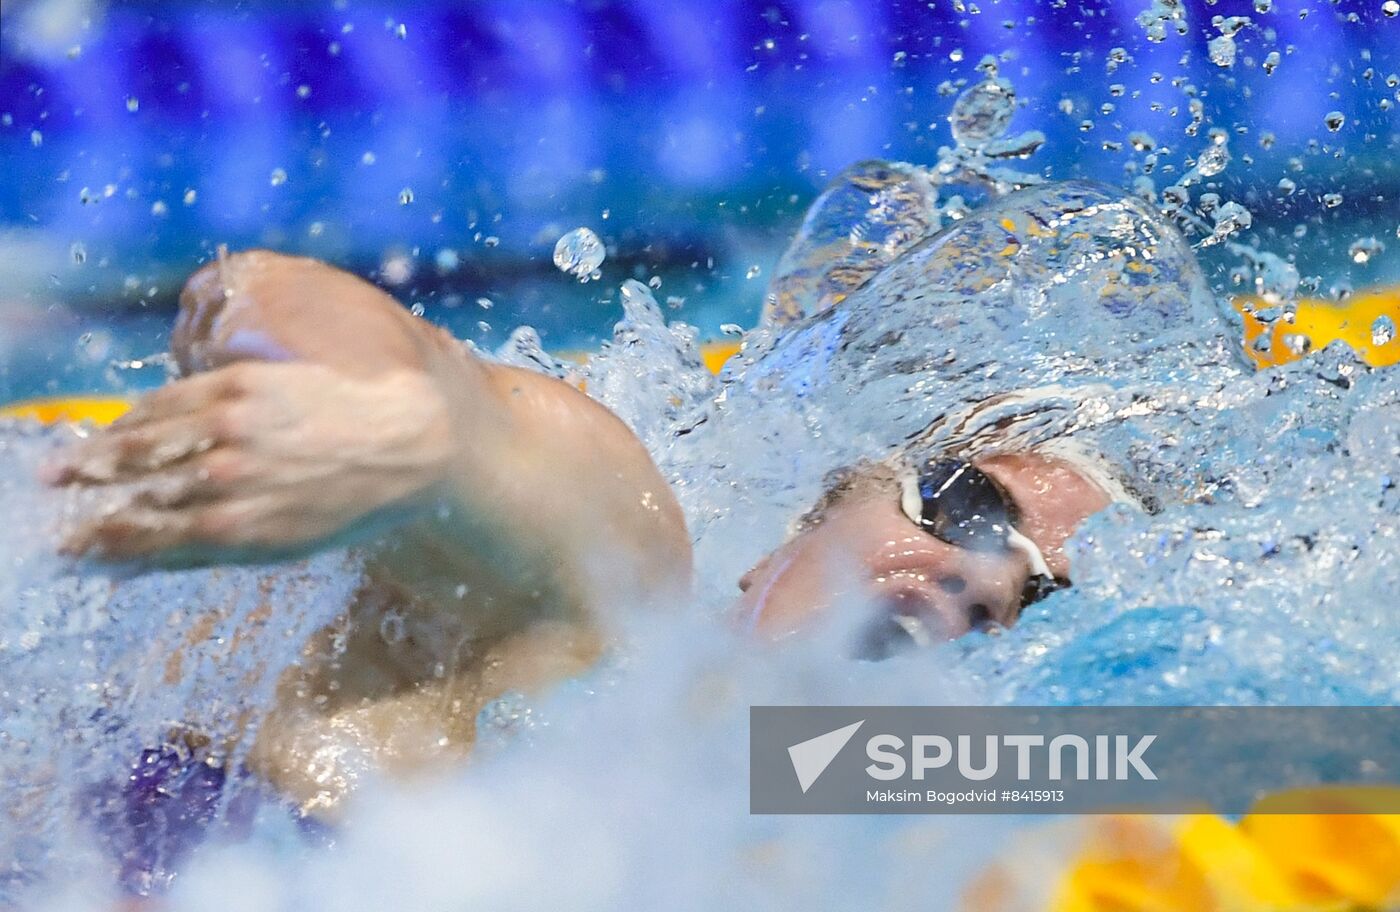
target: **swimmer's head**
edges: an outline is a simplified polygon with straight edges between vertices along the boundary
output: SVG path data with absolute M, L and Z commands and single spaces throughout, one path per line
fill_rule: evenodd
M 1026 605 L 1069 583 L 1070 567 L 1064 544 L 1086 518 L 1127 494 L 1097 463 L 1049 448 L 1031 452 L 993 455 L 968 461 L 935 459 L 914 463 L 901 459 L 857 466 L 836 473 L 825 495 L 800 522 L 792 538 L 743 577 L 738 608 L 745 621 L 767 636 L 781 637 L 818 623 L 838 604 L 866 605 L 872 616 L 859 621 L 853 654 L 875 660 L 906 648 L 954 638 L 975 630 L 1013 625 Z M 854 571 L 839 582 L 833 580 L 833 568 Z

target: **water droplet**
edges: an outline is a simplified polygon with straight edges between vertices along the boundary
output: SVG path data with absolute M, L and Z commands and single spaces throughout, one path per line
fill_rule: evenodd
M 43 136 L 42 132 L 36 129 L 31 131 L 30 136 L 31 145 L 36 148 L 42 146 L 43 142 Z
M 1194 169 L 1201 177 L 1212 177 L 1222 172 L 1229 162 L 1230 158 L 1228 150 L 1224 144 L 1212 144 L 1203 151 L 1198 158 Z
M 1305 335 L 1295 333 L 1286 335 L 1284 339 L 1285 344 L 1292 354 L 1296 356 L 1301 356 L 1307 353 L 1311 348 L 1311 339 Z
M 80 265 L 86 262 L 87 258 L 87 252 L 84 244 L 79 241 L 72 244 L 70 248 L 70 254 L 74 263 Z
M 1355 240 L 1348 249 L 1348 253 L 1353 262 L 1359 265 L 1365 265 L 1385 250 L 1385 244 L 1373 235 Z
M 425 306 L 419 302 L 415 302 L 409 308 L 411 313 L 415 316 L 422 317 L 426 311 Z
M 1232 35 L 1221 35 L 1210 40 L 1208 44 L 1208 54 L 1211 61 L 1221 68 L 1228 68 L 1234 65 L 1237 53 L 1237 47 Z
M 1383 314 L 1376 318 L 1371 327 L 1371 341 L 1374 346 L 1383 346 L 1389 344 L 1396 336 L 1396 325 L 1394 319 L 1389 315 Z
M 387 644 L 393 645 L 402 641 L 405 636 L 405 622 L 402 615 L 394 611 L 388 611 L 382 616 L 379 629 L 381 639 Z
M 274 169 L 271 173 L 270 178 L 270 184 L 275 187 L 283 185 L 287 180 L 287 174 L 285 170 L 279 167 Z
M 151 214 L 156 217 L 165 217 L 168 213 L 168 206 L 164 201 L 158 200 L 152 204 L 151 210 Z
M 964 58 L 964 53 L 962 49 L 954 49 L 949 54 L 949 59 L 953 62 L 961 62 Z
M 1254 8 L 1256 12 L 1262 14 L 1270 12 L 1273 6 L 1273 0 L 1254 0 Z
M 1204 244 L 1217 243 L 1240 231 L 1247 230 L 1252 224 L 1252 214 L 1240 204 L 1232 201 L 1220 204 L 1214 212 L 1214 228 L 1211 236 Z
M 304 84 L 298 86 L 296 93 L 300 99 L 306 99 L 310 97 L 311 93 L 311 86 Z
M 498 246 L 500 242 L 499 237 L 492 235 L 484 238 L 482 242 L 485 247 L 490 248 L 494 248 Z
M 1337 132 L 1345 125 L 1345 117 L 1340 111 L 1332 111 L 1325 115 L 1324 122 L 1330 132 Z
M 761 268 L 756 264 L 749 267 L 745 274 L 745 278 L 751 280 L 759 276 L 761 272 Z
M 412 189 L 407 186 L 399 191 L 398 198 L 400 205 L 406 206 L 410 204 L 414 201 L 414 193 Z
M 1136 131 L 1128 134 L 1128 141 L 1135 150 L 1141 152 L 1151 151 L 1156 148 L 1156 143 L 1155 139 L 1145 132 Z
M 134 113 L 138 111 L 140 106 L 139 99 L 134 96 L 128 96 L 125 101 L 126 111 Z
M 1267 54 L 1262 63 L 1262 67 L 1266 75 L 1271 75 L 1281 62 L 1280 54 L 1276 51 L 1272 51 Z
M 444 273 L 449 273 L 455 271 L 458 267 L 460 263 L 460 258 L 456 251 L 450 248 L 442 248 L 435 254 L 435 263 L 439 272 Z
M 486 297 L 478 297 L 475 302 L 477 306 L 484 310 L 490 310 L 494 305 L 492 300 Z
M 369 166 L 375 164 L 376 160 L 375 152 L 367 151 L 362 154 L 361 163 L 366 166 Z
M 198 195 L 196 190 L 191 188 L 192 189 L 187 189 L 183 196 L 182 201 L 185 206 L 191 206 L 195 204 Z
M 396 286 L 405 284 L 412 278 L 414 271 L 414 263 L 411 257 L 402 253 L 391 253 L 382 260 L 380 267 L 380 277 L 387 285 Z
M 987 79 L 968 88 L 956 100 L 949 118 L 954 139 L 961 145 L 980 146 L 1002 135 L 1006 130 L 1014 112 L 1015 96 L 1009 82 L 999 79 Z
M 564 272 L 575 276 L 582 282 L 588 280 L 594 272 L 598 270 L 606 256 L 606 250 L 600 238 L 589 228 L 581 227 L 573 230 L 560 237 L 555 246 L 553 253 L 553 261 L 557 268 Z

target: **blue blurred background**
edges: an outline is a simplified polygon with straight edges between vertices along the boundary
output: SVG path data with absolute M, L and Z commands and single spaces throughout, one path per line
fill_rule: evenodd
M 1351 269 L 1344 250 L 1294 237 L 1298 225 L 1312 226 L 1312 239 L 1378 231 L 1395 243 L 1396 111 L 1400 26 L 1377 1 L 1257 0 L 1185 3 L 1186 34 L 1148 42 L 1138 19 L 1150 0 L 687 2 L 600 0 L 569 2 L 104 2 L 100 0 L 4 0 L 0 16 L 0 400 L 113 383 L 110 361 L 159 351 L 181 279 L 218 247 L 263 245 L 327 258 L 377 280 L 462 336 L 497 345 L 518 322 L 535 324 L 554 347 L 594 345 L 617 317 L 614 288 L 623 277 L 662 277 L 658 298 L 710 336 L 725 322 L 752 323 L 772 266 L 812 196 L 842 166 L 873 155 L 930 164 L 951 139 L 946 118 L 955 93 L 986 54 L 995 54 L 1023 104 L 1013 128 L 1043 130 L 1049 142 L 1023 167 L 1057 177 L 1091 176 L 1126 185 L 1142 168 L 1127 134 L 1143 130 L 1157 142 L 1159 188 L 1206 144 L 1209 127 L 1227 130 L 1234 159 L 1217 191 L 1252 208 L 1260 241 L 1330 279 Z M 558 235 L 581 224 L 595 229 L 610 246 L 602 282 L 581 286 L 554 270 L 549 257 Z M 1249 16 L 1233 67 L 1219 67 L 1206 53 L 1214 16 Z M 1192 97 L 1202 104 L 1203 129 L 1187 136 Z M 1347 116 L 1336 133 L 1323 123 L 1330 110 Z

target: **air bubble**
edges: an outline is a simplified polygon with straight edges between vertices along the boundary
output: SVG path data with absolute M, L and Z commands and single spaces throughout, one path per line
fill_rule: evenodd
M 1400 3 L 1395 0 L 1386 0 L 1382 5 L 1382 11 L 1386 17 L 1394 17 L 1400 14 Z
M 1322 196 L 1322 202 L 1326 208 L 1335 208 L 1341 205 L 1344 200 L 1343 194 L 1335 193 L 1327 193 Z
M 287 180 L 288 176 L 286 171 L 278 166 L 271 172 L 269 180 L 270 185 L 275 187 L 283 185 Z
M 415 200 L 413 189 L 406 187 L 401 189 L 398 195 L 398 201 L 400 205 L 405 206 L 410 204 Z
M 597 234 L 587 227 L 579 227 L 560 237 L 555 246 L 553 253 L 553 261 L 556 267 L 565 273 L 573 275 L 583 282 L 588 281 L 594 272 L 598 270 L 606 257 L 606 249 Z
M 1336 132 L 1340 130 L 1345 124 L 1345 117 L 1340 111 L 1332 111 L 1325 115 L 1324 122 L 1329 131 Z

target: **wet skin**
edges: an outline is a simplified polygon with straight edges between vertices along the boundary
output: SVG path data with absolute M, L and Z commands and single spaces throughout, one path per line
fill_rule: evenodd
M 1019 614 L 1022 589 L 1032 573 L 1028 558 L 1020 551 L 977 553 L 941 541 L 913 522 L 901 508 L 898 487 L 874 491 L 865 490 L 837 500 L 813 528 L 797 536 L 754 567 L 741 581 L 740 616 L 766 635 L 777 638 L 802 630 L 834 605 L 854 596 L 872 601 L 893 615 L 917 619 L 930 640 L 954 638 L 989 624 L 1012 625 Z M 1108 505 L 1109 495 L 1064 460 L 1035 453 L 997 455 L 972 463 L 996 481 L 1020 511 L 1018 530 L 1039 547 L 1052 574 L 1059 579 L 1070 576 L 1064 543 L 1083 520 Z
M 331 811 L 363 768 L 411 769 L 466 755 L 480 708 L 507 691 L 533 692 L 587 669 L 602 649 L 596 618 L 616 604 L 664 604 L 684 597 L 691 580 L 690 542 L 677 501 L 642 446 L 617 417 L 567 383 L 483 360 L 370 284 L 316 261 L 256 251 L 223 258 L 194 274 L 184 292 L 171 346 L 185 377 L 140 399 L 128 416 L 63 453 L 44 471 L 50 484 L 111 488 L 121 499 L 71 531 L 64 549 L 104 558 L 206 563 L 298 555 L 353 540 L 372 546 L 365 586 L 348 612 L 352 633 L 339 653 L 329 628 L 306 645 L 302 662 L 283 676 L 275 709 L 260 727 L 249 763 L 310 813 Z M 841 500 L 816 527 L 785 545 L 746 577 L 741 608 L 770 636 L 796 631 L 834 601 L 826 568 L 842 559 L 860 568 L 862 584 L 897 611 L 920 616 L 938 636 L 957 636 L 984 620 L 1010 623 L 1028 568 L 1020 558 L 966 553 L 923 532 L 902 513 L 895 494 Z M 1061 546 L 1073 527 L 1108 498 L 1065 463 L 1032 454 L 995 456 L 977 463 L 1013 496 L 1024 515 L 1020 531 L 1040 546 L 1054 574 L 1069 573 Z M 403 636 L 381 636 L 384 617 L 403 617 Z

